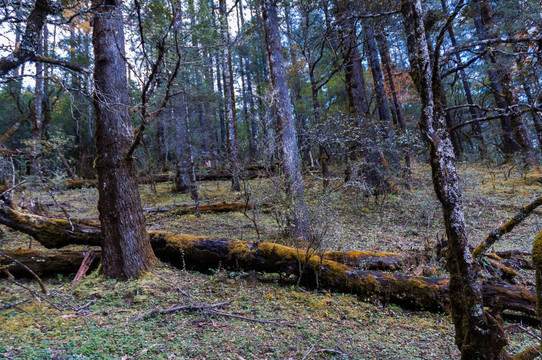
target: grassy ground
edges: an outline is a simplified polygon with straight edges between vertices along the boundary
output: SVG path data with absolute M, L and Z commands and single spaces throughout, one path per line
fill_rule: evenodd
M 74 290 L 70 288 L 71 276 L 47 279 L 46 284 L 51 294 L 40 301 L 31 298 L 28 291 L 5 280 L 0 280 L 0 307 L 20 300 L 31 299 L 15 308 L 0 310 L 0 358 L 48 359 L 455 359 L 459 356 L 453 342 L 453 330 L 448 315 L 409 311 L 373 300 L 322 291 L 301 291 L 278 281 L 274 275 L 260 275 L 260 282 L 254 274 L 230 272 L 219 269 L 208 275 L 164 267 L 142 279 L 125 282 L 106 280 L 97 274 L 88 275 Z M 434 254 L 434 246 L 443 234 L 440 206 L 433 194 L 430 176 L 427 167 L 417 166 L 413 172 L 411 189 L 376 199 L 363 197 L 354 189 L 343 189 L 339 183 L 331 194 L 322 195 L 317 180 L 307 179 L 306 185 L 309 201 L 314 211 L 313 229 L 322 235 L 326 250 L 380 250 Z M 480 241 L 489 231 L 517 212 L 519 206 L 530 202 L 540 191 L 540 175 L 522 174 L 513 169 L 460 165 L 469 234 L 473 245 Z M 197 218 L 191 215 L 180 216 L 170 213 L 148 213 L 148 228 L 178 232 L 265 241 L 285 241 L 280 235 L 281 224 L 272 213 L 225 213 Z M 248 193 L 251 201 L 281 201 L 277 186 L 268 180 L 254 180 L 246 184 L 247 192 L 231 193 L 228 182 L 202 183 L 200 193 L 202 202 L 245 201 Z M 97 193 L 95 189 L 56 191 L 56 199 L 73 218 L 97 219 Z M 499 243 L 495 248 L 529 250 L 538 228 L 538 211 Z M 150 185 L 141 186 L 142 200 L 145 207 L 192 202 L 187 195 L 171 194 L 169 184 L 157 184 L 155 193 Z M 135 318 L 154 308 L 166 309 L 178 304 L 214 304 L 229 301 L 223 315 L 202 311 L 155 314 L 134 322 Z M 0 248 L 28 247 L 39 248 L 39 244 L 25 236 L 0 227 Z M 48 210 L 63 218 L 62 210 L 41 187 L 27 186 L 26 197 L 38 198 Z M 533 336 L 510 326 L 511 353 L 535 343 Z M 439 261 L 434 259 L 425 264 L 443 274 Z M 23 282 L 26 287 L 39 290 L 34 282 Z M 527 328 L 532 334 L 538 330 Z

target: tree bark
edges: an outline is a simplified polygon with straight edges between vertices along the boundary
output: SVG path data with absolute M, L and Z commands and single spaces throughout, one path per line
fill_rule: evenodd
M 291 199 L 292 213 L 294 227 L 293 231 L 294 239 L 308 241 L 309 219 L 309 211 L 305 202 L 304 191 L 299 158 L 299 153 L 291 109 L 291 105 L 287 83 L 279 31 L 276 4 L 271 0 L 262 0 L 262 9 L 265 34 L 265 38 L 273 95 L 273 100 L 277 113 L 278 140 L 281 151 L 284 173 L 286 180 L 286 195 Z
M 104 4 L 101 0 L 93 0 L 92 6 L 96 8 L 94 18 L 93 41 L 95 61 L 94 78 L 96 90 L 94 100 L 96 115 L 96 145 L 97 151 L 96 166 L 98 174 L 98 186 L 99 196 L 98 207 L 101 226 L 103 230 L 103 263 L 102 270 L 105 276 L 116 278 L 135 278 L 150 270 L 157 262 L 149 242 L 138 189 L 135 161 L 132 157 L 127 158 L 126 154 L 133 141 L 133 133 L 130 121 L 128 87 L 124 57 L 124 35 L 122 11 L 122 2 L 118 0 L 108 1 Z
M 444 108 L 439 100 L 441 88 L 440 79 L 434 78 L 424 26 L 422 6 L 420 0 L 402 0 L 401 11 L 404 17 L 407 37 L 407 48 L 411 65 L 411 74 L 421 98 L 422 106 L 420 124 L 422 134 L 429 146 L 433 182 L 436 195 L 442 205 L 445 225 L 449 246 L 447 260 L 450 273 L 450 301 L 452 317 L 455 328 L 455 340 L 463 359 L 504 359 L 509 357 L 504 349 L 507 341 L 501 322 L 484 310 L 484 304 L 480 286 L 477 282 L 477 276 L 472 255 L 468 247 L 468 240 L 462 204 L 462 194 L 456 168 L 453 147 L 447 127 Z
M 475 136 L 478 142 L 478 147 L 480 155 L 483 159 L 487 157 L 487 152 L 485 140 L 483 136 L 481 125 L 477 122 L 472 125 Z M 462 86 L 464 90 L 466 100 L 468 105 L 474 105 L 470 84 L 467 79 L 464 69 L 460 69 L 459 74 L 461 81 Z M 448 32 L 453 47 L 457 47 L 457 43 L 452 24 L 448 28 Z M 476 119 L 480 117 L 479 113 L 474 106 L 470 106 L 469 111 L 471 119 Z M 457 66 L 462 66 L 462 60 L 460 54 L 456 52 L 455 57 Z M 446 2 L 446 0 L 441 0 L 441 4 L 444 12 L 446 13 L 448 12 Z
M 514 87 L 510 70 L 511 66 L 510 61 L 497 54 L 485 57 L 489 66 L 488 73 L 490 84 L 495 100 L 497 107 L 504 109 L 509 109 L 517 112 L 510 116 L 502 116 L 501 121 L 503 136 L 504 150 L 506 154 L 511 154 L 515 152 L 521 151 L 527 166 L 536 166 L 537 164 L 524 122 L 523 117 L 518 108 L 519 103 L 516 91 Z M 479 39 L 484 40 L 491 38 L 499 38 L 500 34 L 494 22 L 493 9 L 491 4 L 485 0 L 471 0 L 475 13 L 474 23 Z M 485 51 L 487 46 L 482 47 Z
M 237 136 L 237 120 L 235 98 L 235 94 L 233 84 L 233 75 L 232 62 L 230 50 L 230 40 L 227 15 L 226 0 L 220 0 L 221 27 L 221 34 L 223 45 L 223 52 L 222 56 L 223 72 L 224 96 L 225 104 L 227 135 L 227 149 L 232 175 L 232 191 L 240 191 L 240 169 L 239 154 Z
M 10 55 L 0 58 L 0 76 L 4 76 L 10 71 L 18 67 L 27 61 L 35 59 L 36 55 L 36 51 L 39 45 L 41 37 L 41 32 L 46 20 L 47 16 L 54 11 L 51 0 L 37 0 L 26 21 L 26 28 L 19 45 Z
M 447 311 L 449 307 L 448 296 L 450 280 L 441 278 L 430 278 L 363 270 L 327 259 L 326 252 L 323 259 L 316 255 L 308 256 L 302 251 L 274 243 L 246 243 L 239 241 L 161 232 L 151 232 L 151 241 L 154 251 L 161 260 L 181 269 L 188 269 L 206 272 L 221 267 L 227 269 L 298 275 L 300 261 L 303 268 L 303 284 L 312 288 L 318 287 L 334 291 L 345 292 L 358 295 L 364 299 L 376 297 L 384 301 L 398 304 L 410 309 L 421 309 L 431 311 Z M 71 274 L 76 273 L 84 257 L 84 251 L 64 250 L 0 250 L 5 254 L 20 261 L 39 275 Z M 536 299 L 533 291 L 518 286 L 496 283 L 480 284 L 484 299 L 484 305 L 497 312 L 509 310 L 521 313 L 524 317 L 532 319 L 535 315 Z M 23 268 L 0 256 L 1 264 L 10 266 L 10 272 L 19 276 L 29 276 Z M 95 250 L 97 257 L 92 266 L 97 267 L 101 253 Z

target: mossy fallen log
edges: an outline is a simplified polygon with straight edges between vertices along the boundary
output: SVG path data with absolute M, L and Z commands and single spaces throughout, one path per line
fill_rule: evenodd
M 448 279 L 430 278 L 363 270 L 334 261 L 315 255 L 307 256 L 304 251 L 274 243 L 249 243 L 237 240 L 169 233 L 160 231 L 150 231 L 149 235 L 152 247 L 158 258 L 176 267 L 204 272 L 221 267 L 240 270 L 253 270 L 263 272 L 299 275 L 299 264 L 303 270 L 301 282 L 310 287 L 319 287 L 331 290 L 355 294 L 363 298 L 379 297 L 380 299 L 414 308 L 435 311 L 446 310 L 448 302 Z M 31 235 L 44 245 L 64 246 L 75 243 L 93 245 L 100 245 L 100 230 L 97 224 L 70 222 L 60 219 L 52 219 L 26 213 L 17 209 L 0 207 L 0 222 Z M 535 295 L 533 291 L 526 288 L 504 284 L 481 284 L 485 304 L 500 311 L 505 310 L 513 310 L 532 317 L 535 313 Z M 51 271 L 75 273 L 82 259 L 82 251 L 72 270 L 57 270 L 53 260 L 40 262 L 51 266 Z M 383 254 L 359 252 L 365 256 Z M 330 257 L 337 259 L 337 253 L 331 253 Z M 6 218 L 17 216 L 6 223 Z M 34 270 L 31 264 L 25 264 Z M 343 260 L 349 258 L 343 255 Z
M 234 202 L 230 203 L 222 202 L 223 203 L 207 204 L 199 204 L 199 211 L 201 214 L 212 213 L 235 212 L 241 212 L 254 209 L 255 205 L 254 203 Z M 170 205 L 143 209 L 146 212 L 173 212 L 175 215 L 196 214 L 196 207 L 188 204 L 182 204 L 178 205 Z M 264 212 L 269 210 L 270 205 L 266 203 L 256 205 Z

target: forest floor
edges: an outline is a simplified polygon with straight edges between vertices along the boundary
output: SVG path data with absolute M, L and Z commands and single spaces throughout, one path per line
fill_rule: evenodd
M 0 358 L 17 359 L 387 359 L 455 359 L 459 357 L 453 339 L 453 329 L 449 315 L 407 310 L 372 299 L 360 299 L 350 295 L 300 289 L 272 274 L 252 274 L 215 269 L 209 275 L 163 266 L 140 280 L 122 282 L 105 279 L 95 272 L 82 280 L 74 289 L 69 288 L 73 275 L 44 279 L 50 295 L 39 301 L 31 297 L 27 290 L 4 279 L 0 279 Z M 445 277 L 443 261 L 435 256 L 436 245 L 444 235 L 440 205 L 434 195 L 428 166 L 416 165 L 412 172 L 411 187 L 377 199 L 364 197 L 358 189 L 341 187 L 338 181 L 330 193 L 322 196 L 319 180 L 306 176 L 306 191 L 313 213 L 312 230 L 319 234 L 325 250 L 374 250 L 424 254 L 426 261 L 416 268 L 408 269 L 411 273 Z M 535 198 L 542 186 L 540 174 L 521 173 L 509 165 L 499 168 L 483 164 L 459 166 L 464 192 L 464 203 L 470 239 L 473 245 Z M 288 242 L 281 234 L 282 222 L 279 211 L 263 212 L 205 214 L 198 218 L 193 215 L 178 215 L 173 211 L 147 213 L 148 229 L 257 241 Z M 42 186 L 27 184 L 24 190 L 27 199 L 36 198 L 58 217 L 65 217 L 59 203 L 73 218 L 97 220 L 97 189 L 57 190 L 53 198 Z M 228 180 L 200 183 L 201 203 L 245 201 L 282 203 L 280 187 L 268 179 L 246 181 L 242 192 L 231 192 Z M 530 251 L 534 237 L 538 233 L 541 210 L 536 212 L 496 245 L 497 250 L 512 249 Z M 171 193 L 169 183 L 141 186 L 143 207 L 193 203 L 189 196 Z M 520 324 L 509 328 L 511 354 L 535 344 L 534 334 L 539 330 Z M 39 244 L 25 235 L 0 226 L 0 248 L 40 248 Z M 139 316 L 155 308 L 166 309 L 176 305 L 210 305 L 224 301 L 230 302 L 223 309 L 155 314 L 136 320 Z M 35 282 L 17 279 L 25 286 L 37 292 L 39 288 Z M 30 300 L 5 310 L 3 306 L 25 299 Z

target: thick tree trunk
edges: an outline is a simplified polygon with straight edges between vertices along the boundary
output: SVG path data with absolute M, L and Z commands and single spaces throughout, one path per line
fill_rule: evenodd
M 95 61 L 94 78 L 96 87 L 94 102 L 96 114 L 96 143 L 97 151 L 96 166 L 98 173 L 98 181 L 100 222 L 103 230 L 103 263 L 102 270 L 104 275 L 115 278 L 132 278 L 140 276 L 157 263 L 148 239 L 137 183 L 137 173 L 134 159 L 125 156 L 133 141 L 133 133 L 130 121 L 128 89 L 124 59 L 124 35 L 122 11 L 122 2 L 118 0 L 110 1 L 105 4 L 99 0 L 93 0 L 92 6 L 96 8 L 94 18 L 93 41 Z
M 277 113 L 277 120 L 278 140 L 281 151 L 284 173 L 286 180 L 286 192 L 291 201 L 294 228 L 293 231 L 296 241 L 300 239 L 306 242 L 309 238 L 309 211 L 305 202 L 304 191 L 299 158 L 299 154 L 291 109 L 291 105 L 287 83 L 279 31 L 278 26 L 278 20 L 275 1 L 263 0 L 262 5 L 266 47 L 269 62 L 270 74 L 273 91 L 273 100 Z
M 503 140 L 505 153 L 510 154 L 521 151 L 525 162 L 528 166 L 536 166 L 537 164 L 524 122 L 523 117 L 518 108 L 519 103 L 516 90 L 512 81 L 511 68 L 511 60 L 496 53 L 493 57 L 486 56 L 488 67 L 488 73 L 490 84 L 495 100 L 497 107 L 504 109 L 510 109 L 514 113 L 510 116 L 504 116 L 500 119 L 503 131 Z M 493 9 L 491 3 L 485 0 L 470 0 L 474 7 L 475 15 L 474 21 L 479 40 L 485 40 L 491 38 L 499 38 L 500 34 L 494 22 Z
M 455 339 L 463 359 L 504 359 L 508 356 L 504 348 L 507 343 L 502 324 L 485 310 L 480 286 L 476 281 L 477 276 L 472 255 L 468 247 L 468 240 L 462 204 L 462 194 L 456 169 L 453 148 L 447 127 L 444 109 L 440 101 L 441 79 L 434 79 L 424 25 L 421 0 L 403 0 L 401 10 L 404 17 L 407 37 L 407 46 L 410 59 L 412 77 L 420 95 L 422 104 L 420 124 L 422 133 L 429 146 L 434 188 L 437 196 L 442 205 L 445 225 L 449 246 L 447 259 L 450 272 L 450 299 L 452 318 L 455 328 Z

